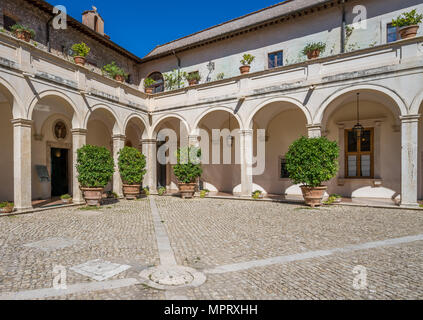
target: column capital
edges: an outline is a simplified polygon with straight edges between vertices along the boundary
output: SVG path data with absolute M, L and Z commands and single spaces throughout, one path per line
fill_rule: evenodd
M 243 129 L 241 130 L 240 128 L 239 133 L 239 134 L 245 136 L 249 135 L 253 135 L 254 130 L 252 129 Z
M 320 123 L 316 124 L 308 124 L 307 123 L 306 128 L 310 130 L 310 129 L 313 130 L 313 129 L 316 130 L 320 130 L 322 128 L 322 124 Z
M 408 115 L 400 116 L 400 119 L 402 123 L 405 123 L 418 122 L 421 116 L 420 114 L 415 114 L 413 115 Z
M 15 127 L 32 127 L 33 121 L 33 120 L 19 118 L 17 119 L 12 119 L 11 122 Z
M 140 140 L 141 144 L 145 145 L 143 144 L 157 144 L 157 139 L 142 139 Z
M 121 134 L 114 134 L 116 135 L 112 135 L 112 139 L 115 140 L 120 140 L 124 141 L 126 140 L 126 136 Z
M 71 129 L 72 136 L 73 135 L 86 135 L 87 133 L 87 129 L 77 128 L 73 128 L 75 129 Z

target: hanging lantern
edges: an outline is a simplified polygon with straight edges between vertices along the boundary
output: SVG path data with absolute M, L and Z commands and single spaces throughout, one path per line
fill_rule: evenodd
M 359 107 L 360 107 L 359 102 L 359 97 L 360 93 L 357 93 L 357 123 L 352 129 L 357 139 L 361 139 L 359 138 L 363 135 L 364 129 L 364 127 L 360 124 L 360 120 Z

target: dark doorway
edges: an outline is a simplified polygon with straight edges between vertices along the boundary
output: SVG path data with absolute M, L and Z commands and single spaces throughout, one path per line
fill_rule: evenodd
M 68 194 L 69 190 L 68 181 L 68 149 L 63 149 L 51 148 L 51 196 L 54 197 L 60 196 L 66 194 Z
M 162 161 L 158 161 L 157 164 L 157 187 L 166 187 L 167 177 L 166 176 L 167 170 L 166 164 L 161 164 L 160 162 Z M 157 145 L 157 149 L 161 147 L 165 142 L 164 141 L 160 141 Z

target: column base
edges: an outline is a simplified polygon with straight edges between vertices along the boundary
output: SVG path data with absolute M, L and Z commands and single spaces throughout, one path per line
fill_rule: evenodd
M 402 203 L 401 202 L 400 207 L 405 208 L 412 208 L 417 209 L 415 208 L 420 208 L 420 205 L 417 203 Z
M 30 207 L 20 208 L 15 208 L 15 211 L 13 212 L 20 212 L 31 211 L 35 209 L 31 206 Z

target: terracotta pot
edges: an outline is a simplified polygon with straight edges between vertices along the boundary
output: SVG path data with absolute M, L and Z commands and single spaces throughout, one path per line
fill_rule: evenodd
M 251 67 L 247 65 L 245 66 L 241 66 L 240 69 L 241 74 L 247 74 L 251 71 L 250 70 Z
M 145 88 L 145 93 L 148 94 L 152 94 L 153 92 L 153 88 L 149 87 L 150 88 Z
M 72 199 L 61 199 L 63 204 L 70 204 L 72 201 Z
M 314 50 L 307 53 L 308 60 L 309 59 L 315 59 L 319 57 L 320 55 L 320 50 Z
M 183 199 L 188 198 L 193 198 L 195 193 L 195 191 L 197 184 L 195 183 L 179 183 L 179 189 L 181 196 Z
M 124 82 L 125 78 L 124 77 L 120 75 L 116 75 L 115 78 L 115 80 L 120 82 Z
M 81 56 L 76 56 L 74 57 L 74 61 L 77 65 L 81 65 L 84 66 L 86 62 L 86 58 Z
M 399 29 L 399 32 L 401 39 L 407 39 L 416 37 L 417 34 L 419 29 L 419 25 L 413 25 L 409 26 L 406 26 Z
M 81 188 L 82 192 L 83 192 L 84 198 L 88 206 L 100 206 L 101 204 L 101 200 L 103 197 L 103 188 Z
M 3 207 L 5 208 L 1 208 L 0 211 L 2 213 L 12 213 L 14 211 L 14 207 Z
M 15 34 L 18 39 L 23 40 L 27 42 L 29 42 L 31 39 L 31 33 L 25 30 L 19 30 L 15 32 Z
M 140 184 L 136 185 L 131 185 L 123 184 L 123 191 L 124 195 L 127 200 L 133 200 L 137 198 L 140 194 L 140 190 L 141 186 Z
M 316 206 L 320 206 L 322 205 L 322 201 L 324 194 L 327 189 L 327 186 L 314 187 L 302 186 L 301 187 L 301 188 L 306 205 L 308 205 L 314 208 Z
M 197 85 L 198 83 L 199 82 L 195 79 L 191 79 L 193 80 L 188 80 L 189 84 L 189 86 Z

